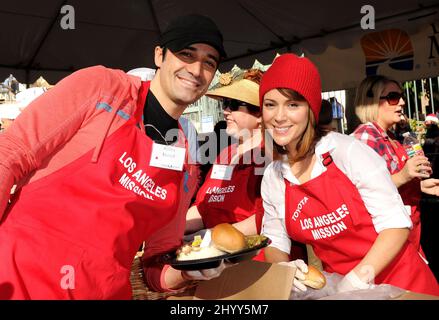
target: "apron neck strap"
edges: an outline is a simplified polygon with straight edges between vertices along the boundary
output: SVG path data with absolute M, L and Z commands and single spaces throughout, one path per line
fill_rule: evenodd
M 326 167 L 327 167 L 333 163 L 333 160 L 329 152 L 325 152 L 327 153 L 322 154 L 322 164 Z
M 135 114 L 135 118 L 137 122 L 139 122 L 143 123 L 143 113 L 147 95 L 150 87 L 150 81 L 145 81 L 147 82 L 142 81 L 141 86 L 139 90 L 139 93 L 137 102 L 137 106 Z M 143 126 L 144 125 L 140 126 L 143 127 Z

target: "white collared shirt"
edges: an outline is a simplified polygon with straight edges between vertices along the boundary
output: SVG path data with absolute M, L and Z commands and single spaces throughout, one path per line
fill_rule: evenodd
M 373 149 L 352 137 L 332 132 L 321 138 L 316 146 L 315 151 L 317 158 L 311 173 L 311 179 L 315 178 L 328 169 L 322 164 L 322 155 L 329 151 L 335 164 L 352 182 L 356 187 L 368 211 L 371 215 L 373 224 L 377 233 L 389 228 L 411 228 L 412 224 L 409 213 L 406 209 L 389 173 L 385 162 Z M 301 184 L 290 170 L 290 167 L 286 159 L 272 162 L 265 171 L 261 186 L 261 194 L 263 199 L 264 213 L 262 233 L 268 236 L 272 241 L 271 245 L 286 253 L 290 253 L 291 241 L 286 231 L 285 222 L 285 186 L 284 179 L 296 185 Z

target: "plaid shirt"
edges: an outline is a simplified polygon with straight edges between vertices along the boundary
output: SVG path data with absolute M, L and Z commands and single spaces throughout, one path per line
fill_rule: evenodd
M 368 122 L 357 127 L 351 135 L 361 141 L 365 143 L 376 151 L 386 162 L 388 169 L 392 175 L 400 171 L 404 165 L 405 162 L 403 158 L 401 162 L 396 152 L 389 140 L 389 134 L 391 135 L 391 133 L 386 133 L 385 131 L 377 126 L 379 125 Z M 403 148 L 400 142 L 394 141 L 398 148 Z

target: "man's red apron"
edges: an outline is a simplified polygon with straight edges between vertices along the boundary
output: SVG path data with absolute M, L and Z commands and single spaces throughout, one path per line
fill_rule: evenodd
M 229 223 L 231 224 L 242 221 L 255 214 L 258 233 L 260 232 L 262 220 L 262 200 L 260 196 L 253 200 L 247 192 L 249 181 L 256 179 L 255 175 L 255 171 L 258 167 L 255 163 L 243 164 L 232 165 L 233 171 L 230 180 L 211 178 L 213 168 L 210 169 L 203 184 L 198 191 L 196 202 L 203 220 L 205 228 L 211 228 L 220 223 Z M 230 159 L 233 152 L 233 145 L 222 151 L 218 157 L 216 163 L 220 163 L 220 159 Z M 261 253 L 257 260 L 263 260 L 263 254 Z M 241 157 L 240 162 L 243 162 Z
M 370 249 L 378 235 L 374 228 L 372 220 L 357 189 L 352 183 L 337 167 L 327 152 L 323 162 L 327 170 L 319 176 L 301 185 L 293 185 L 285 179 L 286 189 L 286 199 L 285 216 L 287 232 L 292 239 L 312 245 L 316 254 L 322 261 L 324 270 L 331 273 L 335 272 L 344 275 L 353 269 L 364 257 Z M 430 269 L 421 258 L 412 243 L 407 241 L 393 262 L 374 279 L 376 283 L 386 283 L 415 292 L 439 295 L 439 288 L 436 280 Z
M 413 225 L 409 237 L 409 241 L 411 241 L 425 260 L 425 255 L 420 244 L 421 234 L 421 219 L 420 204 L 421 196 L 420 179 L 415 178 L 398 188 L 398 190 L 405 205 L 411 208 L 410 212 Z M 392 139 L 394 144 L 390 143 L 390 140 L 387 140 L 397 158 L 395 160 L 397 166 L 394 172 L 391 172 L 392 175 L 402 170 L 406 164 L 406 163 L 409 158 L 404 148 L 396 139 Z M 384 138 L 387 135 L 377 123 L 373 124 Z
M 0 299 L 131 299 L 131 288 L 129 280 L 130 270 L 134 255 L 143 241 L 173 218 L 184 192 L 180 192 L 187 178 L 189 166 L 182 171 L 167 170 L 149 165 L 153 143 L 138 127 L 143 109 L 143 105 L 140 101 L 136 115 L 131 117 L 123 126 L 106 139 L 97 163 L 90 162 L 93 150 L 54 173 L 23 187 L 13 200 L 6 213 L 6 218 L 0 226 Z M 144 85 L 142 98 L 144 102 L 149 85 Z M 185 146 L 183 138 L 178 141 Z

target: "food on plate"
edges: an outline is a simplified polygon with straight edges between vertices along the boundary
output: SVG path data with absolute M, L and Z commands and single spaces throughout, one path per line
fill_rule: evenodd
M 222 223 L 215 226 L 212 231 L 212 242 L 215 247 L 220 250 L 224 251 L 228 253 L 234 253 L 242 250 L 247 248 L 244 234 L 230 224 L 226 223 Z
M 202 240 L 201 236 L 197 235 L 192 242 L 184 245 L 179 249 L 177 251 L 177 260 L 181 261 L 188 260 L 195 260 L 209 258 L 218 256 L 226 254 L 226 253 L 212 246 L 204 247 L 200 247 Z
M 305 285 L 315 289 L 320 289 L 324 287 L 326 283 L 326 279 L 325 277 L 316 267 L 309 265 L 308 268 L 308 273 L 304 274 L 305 275 L 305 279 L 306 280 L 302 281 Z
M 261 235 L 255 234 L 257 235 L 253 235 L 247 236 L 245 237 L 246 245 L 247 248 L 252 248 L 260 245 L 265 241 L 267 240 L 267 237 L 263 235 Z
M 267 240 L 267 237 L 260 235 L 256 235 L 246 236 L 232 225 L 227 223 L 223 223 L 216 226 L 205 234 L 204 240 L 200 235 L 196 235 L 191 243 L 187 243 L 177 250 L 177 260 L 181 261 L 188 260 L 194 260 L 210 258 L 239 252 L 246 249 L 250 249 L 260 245 Z

